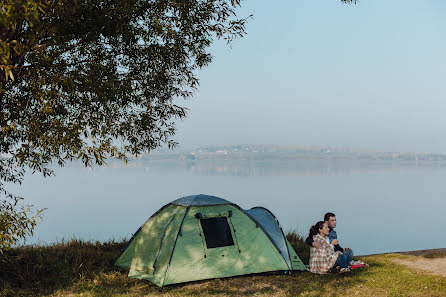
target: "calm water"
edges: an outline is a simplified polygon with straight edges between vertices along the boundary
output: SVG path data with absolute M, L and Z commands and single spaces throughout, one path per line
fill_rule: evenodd
M 28 202 L 40 208 L 47 208 L 43 222 L 37 227 L 35 235 L 26 242 L 43 244 L 73 238 L 103 241 L 113 239 L 129 238 L 149 216 L 164 205 L 177 198 L 200 193 L 218 196 L 231 201 L 246 209 L 256 206 L 263 206 L 269 209 L 276 215 L 285 231 L 294 229 L 306 235 L 311 224 L 321 219 L 324 213 L 328 211 L 336 213 L 338 221 L 337 229 L 341 246 L 352 247 L 357 254 L 363 254 L 446 247 L 446 237 L 442 236 L 446 206 L 446 167 L 442 164 L 433 166 L 397 165 L 390 163 L 370 164 L 351 161 L 320 161 L 235 162 L 217 163 L 211 162 L 193 163 L 151 162 L 133 161 L 126 165 L 117 162 L 105 167 L 87 169 L 75 164 L 64 168 L 56 168 L 56 177 L 45 179 L 37 175 L 27 176 L 22 187 L 9 187 L 14 191 L 25 196 Z

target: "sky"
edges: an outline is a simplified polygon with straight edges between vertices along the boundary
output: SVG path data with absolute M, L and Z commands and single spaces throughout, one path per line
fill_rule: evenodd
M 253 16 L 246 26 L 247 35 L 229 45 L 217 40 L 210 50 L 215 60 L 198 74 L 200 85 L 194 97 L 181 104 L 189 109 L 187 118 L 178 123 L 175 139 L 181 148 L 193 148 L 206 145 L 259 144 L 334 146 L 377 150 L 446 153 L 446 115 L 446 0 L 363 0 L 354 5 L 343 4 L 338 0 L 283 0 L 279 1 L 245 0 L 238 12 L 240 17 Z

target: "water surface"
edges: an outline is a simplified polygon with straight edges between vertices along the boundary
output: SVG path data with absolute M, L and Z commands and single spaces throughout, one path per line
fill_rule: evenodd
M 56 169 L 56 176 L 45 179 L 37 175 L 27 176 L 21 188 L 14 185 L 11 189 L 25 196 L 27 202 L 46 209 L 44 219 L 27 243 L 50 243 L 75 237 L 87 240 L 118 240 L 130 237 L 148 217 L 164 205 L 180 197 L 199 193 L 213 195 L 232 201 L 245 209 L 257 206 L 266 207 L 276 215 L 285 231 L 294 230 L 306 235 L 310 226 L 322 218 L 323 214 L 328 211 L 336 213 L 338 222 L 337 230 L 341 246 L 352 247 L 357 254 L 365 254 L 446 247 L 446 240 L 443 228 L 446 191 L 446 168 L 440 164 L 401 164 L 334 160 L 280 161 L 208 161 L 194 162 L 142 161 L 134 160 L 127 164 L 112 162 L 106 167 L 85 168 L 78 164 Z

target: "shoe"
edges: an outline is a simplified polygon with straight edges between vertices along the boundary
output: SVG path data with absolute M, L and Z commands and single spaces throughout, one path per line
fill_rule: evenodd
M 329 272 L 332 273 L 336 274 L 340 272 L 340 266 L 335 266 L 337 267 L 333 267 L 332 270 L 331 268 Z
M 351 271 L 349 268 L 341 268 L 339 272 L 340 274 L 347 273 Z

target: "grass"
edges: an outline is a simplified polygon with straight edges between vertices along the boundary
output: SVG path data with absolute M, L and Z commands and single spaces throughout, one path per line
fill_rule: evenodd
M 8 296 L 19 288 L 25 289 L 22 294 L 27 291 L 44 294 L 59 289 L 68 287 L 75 282 L 94 279 L 97 275 L 116 272 L 123 273 L 126 272 L 113 266 L 121 249 L 125 246 L 125 242 L 120 242 L 94 243 L 77 240 L 72 240 L 67 242 L 63 242 L 49 246 L 27 246 L 16 248 L 6 252 L 0 256 L 0 294 Z
M 126 276 L 126 271 L 117 268 L 113 264 L 125 243 L 121 242 L 95 243 L 74 240 L 44 247 L 40 246 L 20 247 L 5 253 L 0 259 L 0 296 L 142 296 L 300 296 L 446 296 L 446 278 L 438 276 L 422 274 L 402 265 L 394 264 L 391 259 L 404 259 L 409 256 L 392 254 L 367 257 L 362 259 L 371 265 L 369 269 L 357 269 L 350 275 L 316 275 L 305 271 L 291 275 L 255 275 L 209 280 L 165 287 L 161 290 L 147 281 L 131 279 Z M 307 249 L 300 236 L 292 232 L 286 235 L 305 263 L 305 254 L 300 254 Z
M 425 253 L 421 255 L 422 257 L 430 259 L 441 258 L 442 258 L 446 257 L 446 252 L 427 252 L 429 253 Z

